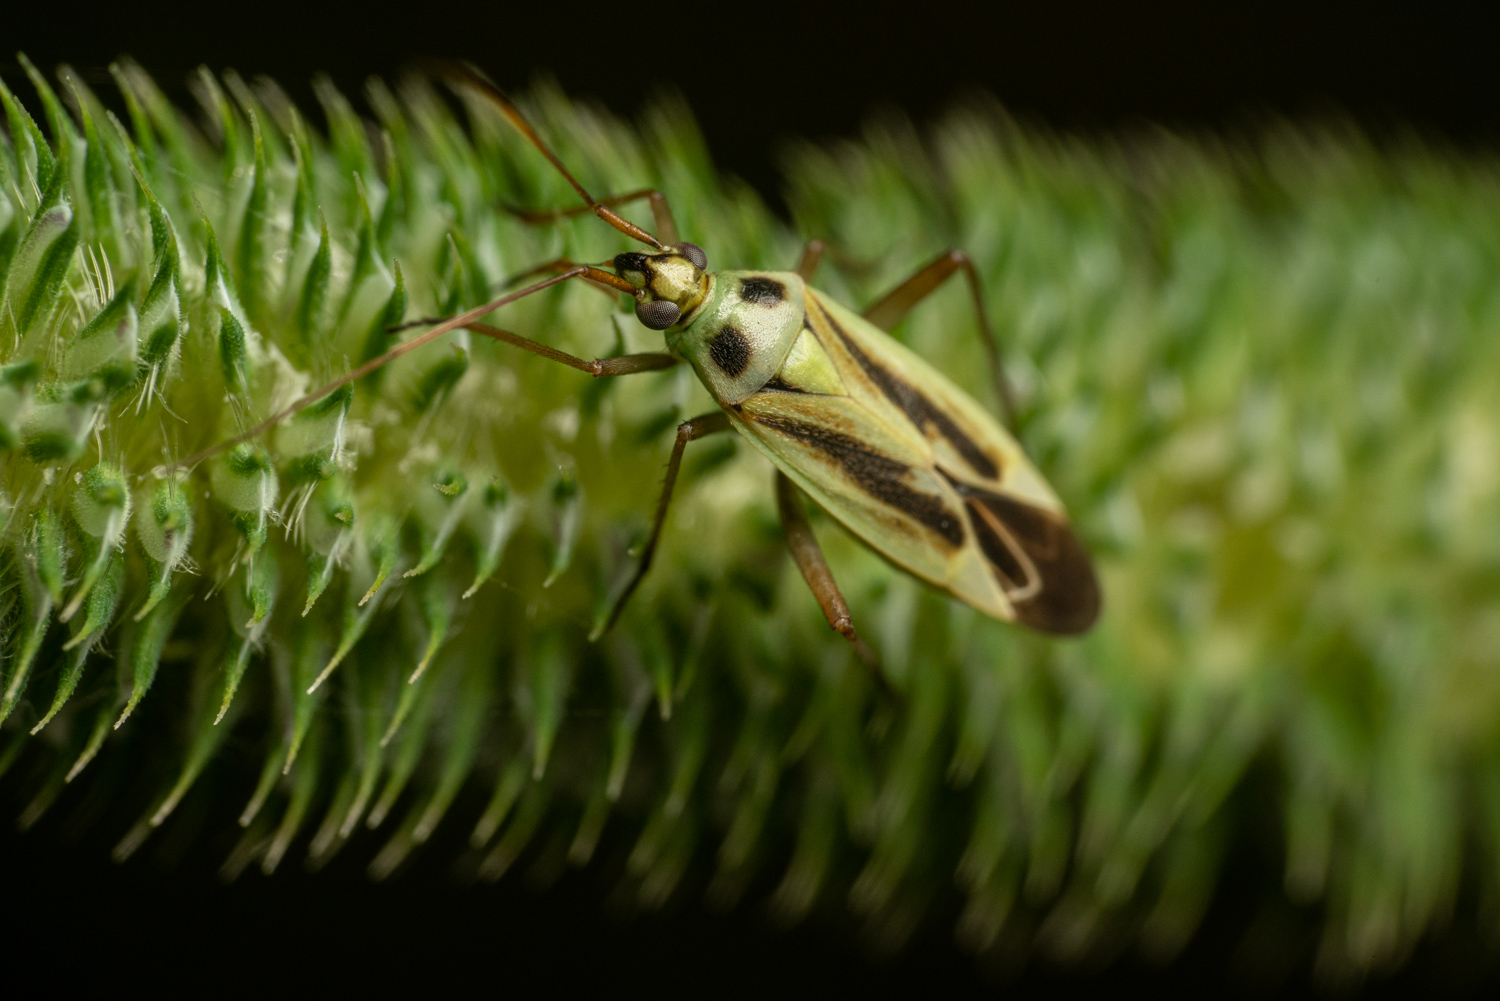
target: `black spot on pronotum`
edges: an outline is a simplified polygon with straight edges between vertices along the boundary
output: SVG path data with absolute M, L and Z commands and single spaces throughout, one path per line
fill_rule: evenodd
M 785 297 L 785 287 L 780 281 L 762 277 L 750 277 L 742 279 L 740 294 L 743 301 L 759 305 L 772 306 L 782 302 Z
M 1061 516 L 1006 495 L 949 480 L 964 498 L 980 547 L 999 575 L 1006 591 L 1032 590 L 1028 597 L 1012 600 L 1018 622 L 1042 632 L 1066 635 L 1083 633 L 1097 620 L 1102 604 L 1101 590 L 1089 557 L 1068 523 Z M 1037 580 L 1028 579 L 1027 563 L 1035 572 Z
M 1001 471 L 995 460 L 959 427 L 948 414 L 913 386 L 866 355 L 825 310 L 824 318 L 841 339 L 851 355 L 882 392 L 904 412 L 917 428 L 925 433 L 928 426 L 935 428 L 942 437 L 947 440 L 974 471 L 987 479 L 997 479 Z
M 739 376 L 748 366 L 752 352 L 751 346 L 743 333 L 733 326 L 724 326 L 709 343 L 709 352 L 712 359 L 719 369 L 732 378 Z
M 910 470 L 910 466 L 871 450 L 855 438 L 829 429 L 776 416 L 762 415 L 755 418 L 759 424 L 811 445 L 832 459 L 868 494 L 877 500 L 900 511 L 933 531 L 954 547 L 962 545 L 965 535 L 960 517 L 948 508 L 941 496 L 919 492 L 901 481 Z

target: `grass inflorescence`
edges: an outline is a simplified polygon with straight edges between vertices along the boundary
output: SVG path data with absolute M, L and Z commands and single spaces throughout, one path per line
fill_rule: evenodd
M 392 326 L 477 306 L 539 261 L 605 259 L 626 247 L 592 217 L 527 226 L 505 209 L 572 206 L 568 187 L 485 107 L 464 107 L 419 80 L 367 87 L 368 118 L 324 82 L 318 127 L 272 83 L 201 73 L 192 115 L 172 106 L 141 69 L 122 63 L 107 104 L 66 69 L 52 82 L 26 64 L 41 124 L 8 88 L 0 154 L 0 506 L 1 772 L 23 827 L 69 809 L 118 832 L 117 859 L 128 859 L 213 787 L 211 824 L 244 828 L 224 875 L 360 851 L 377 879 L 394 873 L 442 825 L 469 831 L 469 869 L 484 878 L 594 864 L 643 909 L 692 892 L 729 907 L 751 894 L 787 922 L 818 908 L 853 911 L 877 943 L 896 945 L 958 887 L 957 938 L 970 949 L 1037 948 L 1064 961 L 1111 954 L 1125 943 L 1170 959 L 1198 928 L 1235 839 L 1270 830 L 1285 871 L 1266 894 L 1318 910 L 1320 968 L 1346 975 L 1396 963 L 1473 888 L 1481 922 L 1500 918 L 1500 175 L 1495 165 L 1410 143 L 1379 152 L 1354 132 L 1276 128 L 1234 145 L 1148 134 L 1110 144 L 1061 141 L 982 108 L 950 116 L 926 140 L 893 123 L 853 143 L 794 151 L 787 176 L 796 230 L 840 249 L 817 284 L 859 306 L 950 245 L 974 257 L 1019 393 L 1022 437 L 1096 551 L 1107 595 L 1104 620 L 1085 640 L 1053 642 L 983 618 L 889 568 L 823 520 L 818 532 L 886 677 L 881 685 L 827 627 L 779 541 L 768 465 L 729 439 L 693 445 L 658 565 L 613 633 L 587 641 L 643 542 L 673 426 L 713 405 L 685 369 L 602 381 L 457 331 L 328 397 L 259 438 L 186 469 L 175 465 L 408 337 Z M 542 92 L 527 106 L 592 191 L 665 190 L 680 227 L 720 267 L 791 267 L 801 239 L 747 190 L 717 175 L 687 114 L 665 105 L 636 128 Z M 559 287 L 507 308 L 495 322 L 585 357 L 661 347 L 627 310 L 587 287 Z M 984 358 L 962 287 L 943 290 L 894 332 L 987 401 Z M 1273 797 L 1237 795 L 1253 770 L 1271 775 Z

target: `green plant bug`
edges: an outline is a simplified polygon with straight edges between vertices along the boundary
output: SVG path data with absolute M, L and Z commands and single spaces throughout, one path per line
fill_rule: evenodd
M 305 396 L 249 431 L 178 463 L 186 466 L 259 434 L 314 402 L 449 331 L 463 327 L 599 377 L 628 375 L 689 364 L 720 408 L 679 424 L 650 534 L 633 573 L 593 631 L 594 639 L 613 626 L 648 569 L 662 532 L 685 448 L 689 442 L 734 429 L 776 468 L 778 507 L 790 552 L 830 624 L 873 663 L 807 520 L 803 494 L 893 565 L 995 618 L 1059 636 L 1086 632 L 1099 616 L 1102 595 L 1089 555 L 1072 529 L 1062 502 L 1001 423 L 954 382 L 884 331 L 950 277 L 963 272 L 974 302 L 1001 408 L 1013 418 L 1011 398 L 974 269 L 962 251 L 944 253 L 860 315 L 808 284 L 825 249 L 819 240 L 808 244 L 796 271 L 713 271 L 701 247 L 679 240 L 666 198 L 654 189 L 596 200 L 584 189 L 516 107 L 476 69 L 446 67 L 448 82 L 483 96 L 553 165 L 586 204 L 576 209 L 516 214 L 532 222 L 590 213 L 650 249 L 616 255 L 612 269 L 557 259 L 529 272 L 555 274 L 455 317 L 404 324 L 435 326 Z M 667 350 L 586 361 L 480 320 L 504 305 L 575 277 L 633 298 L 639 322 L 664 334 Z M 648 199 L 659 236 L 627 221 L 613 207 Z

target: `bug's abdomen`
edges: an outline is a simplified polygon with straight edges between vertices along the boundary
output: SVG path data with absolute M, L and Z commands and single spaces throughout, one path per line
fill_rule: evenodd
M 876 421 L 850 397 L 789 392 L 768 388 L 725 410 L 736 427 L 783 472 L 819 504 L 873 548 L 915 575 L 944 586 L 953 556 L 964 550 L 968 541 L 961 500 L 931 466 L 930 453 L 920 441 Z
M 1060 502 L 1008 434 L 956 385 L 857 315 L 809 291 L 807 324 L 774 377 L 755 393 L 725 410 L 734 424 L 788 477 L 854 534 L 893 563 L 992 616 L 1053 634 L 1084 632 L 1100 613 L 1100 589 L 1088 556 L 1073 531 Z

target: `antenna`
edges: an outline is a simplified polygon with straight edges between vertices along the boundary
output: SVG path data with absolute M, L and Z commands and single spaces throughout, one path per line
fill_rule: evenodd
M 576 277 L 634 296 L 639 291 L 622 277 L 591 265 L 576 265 L 551 277 L 500 297 L 494 301 L 441 321 L 434 327 L 359 366 L 346 374 L 308 393 L 248 430 L 175 462 L 157 467 L 158 474 L 190 467 L 256 437 L 344 386 L 450 331 L 473 323 L 498 308 L 534 293 Z M 568 182 L 596 215 L 621 233 L 660 250 L 670 249 L 654 236 L 595 200 L 572 175 L 509 99 L 474 67 L 461 63 L 443 63 L 436 71 L 456 89 L 461 86 L 472 88 L 494 105 L 508 121 L 530 141 Z
M 490 102 L 549 162 L 564 178 L 598 217 L 620 232 L 638 241 L 663 251 L 670 249 L 655 236 L 625 219 L 606 206 L 595 200 L 568 170 L 512 102 L 476 68 L 466 63 L 445 63 L 440 66 L 439 72 L 456 91 L 461 87 L 468 87 Z
M 634 293 L 634 287 L 614 274 L 586 265 L 580 265 L 493 301 L 442 321 L 432 328 L 359 366 L 348 373 L 310 392 L 246 431 L 178 461 L 157 468 L 161 473 L 189 467 L 254 438 L 333 392 L 417 348 L 452 330 L 468 325 L 499 308 L 526 296 L 576 277 L 581 277 L 617 288 L 620 292 Z

